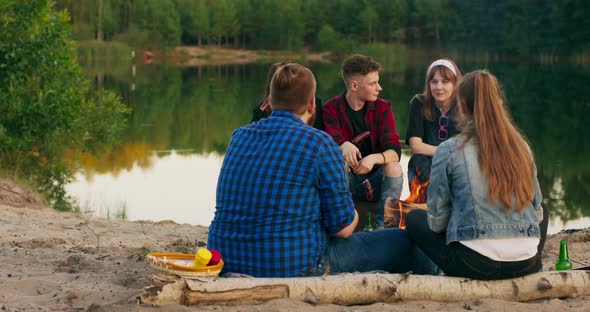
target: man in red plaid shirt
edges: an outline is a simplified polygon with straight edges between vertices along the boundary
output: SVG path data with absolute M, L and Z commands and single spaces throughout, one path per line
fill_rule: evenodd
M 353 55 L 344 61 L 342 65 L 342 76 L 347 89 L 344 93 L 328 101 L 323 109 L 323 119 L 325 131 L 329 133 L 340 147 L 349 169 L 349 187 L 355 201 L 367 200 L 372 201 L 379 201 L 375 222 L 376 228 L 382 228 L 385 199 L 389 197 L 400 198 L 403 180 L 403 172 L 399 162 L 401 155 L 401 147 L 390 103 L 377 97 L 382 89 L 379 83 L 379 73 L 381 66 L 372 57 L 361 55 Z M 371 132 L 370 137 L 356 144 L 352 143 L 353 138 L 367 131 Z M 368 179 L 373 192 L 367 192 L 362 183 Z

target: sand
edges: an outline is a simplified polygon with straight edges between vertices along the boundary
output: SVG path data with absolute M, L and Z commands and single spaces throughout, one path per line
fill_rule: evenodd
M 153 222 L 133 222 L 114 220 L 97 219 L 75 213 L 63 213 L 51 209 L 43 199 L 32 191 L 6 179 L 0 179 L 0 311 L 218 311 L 462 311 L 579 311 L 588 311 L 589 297 L 554 299 L 522 303 L 493 300 L 467 300 L 463 302 L 445 303 L 422 301 L 402 302 L 391 304 L 379 303 L 362 306 L 313 305 L 292 300 L 275 300 L 259 305 L 224 307 L 220 306 L 190 307 L 179 306 L 155 307 L 138 303 L 137 298 L 148 283 L 144 276 L 152 276 L 145 260 L 145 254 L 150 251 L 190 253 L 207 242 L 207 227 L 175 223 L 171 221 Z M 544 254 L 544 270 L 550 270 L 555 261 L 560 239 L 568 238 L 570 254 L 575 267 L 590 265 L 590 228 L 578 231 L 565 231 L 549 237 Z

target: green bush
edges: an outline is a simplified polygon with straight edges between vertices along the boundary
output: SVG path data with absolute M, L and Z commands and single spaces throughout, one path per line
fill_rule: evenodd
M 65 210 L 72 208 L 64 188 L 71 180 L 76 168 L 76 154 L 83 150 L 100 151 L 108 148 L 117 142 L 119 135 L 125 126 L 128 110 L 116 95 L 105 91 L 93 93 L 81 73 L 75 57 L 75 48 L 69 23 L 69 15 L 65 12 L 57 13 L 52 10 L 52 2 L 48 0 L 3 0 L 0 6 L 0 161 L 3 171 L 29 181 L 45 194 L 54 208 Z
M 319 32 L 316 44 L 316 49 L 320 51 L 338 51 L 341 47 L 342 41 L 341 37 L 339 33 L 335 31 L 333 27 L 329 25 L 324 25 Z

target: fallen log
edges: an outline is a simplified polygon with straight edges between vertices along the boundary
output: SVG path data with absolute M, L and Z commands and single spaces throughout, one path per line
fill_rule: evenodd
M 155 286 L 147 287 L 142 296 L 143 303 L 158 305 L 177 304 L 192 305 L 232 305 L 257 304 L 274 299 L 288 298 L 314 304 L 358 305 L 380 302 L 390 303 L 405 300 L 425 300 L 446 302 L 482 299 L 496 299 L 512 301 L 527 301 L 546 298 L 576 297 L 582 295 L 590 295 L 590 271 L 571 270 L 542 272 L 514 279 L 485 281 L 454 277 L 400 274 L 361 273 L 299 278 L 218 278 L 182 279 L 164 286 L 154 291 Z

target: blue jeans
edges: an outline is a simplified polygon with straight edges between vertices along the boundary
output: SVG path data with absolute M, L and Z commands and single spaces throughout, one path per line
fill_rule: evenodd
M 381 167 L 374 171 L 366 174 L 362 174 L 358 175 L 351 172 L 348 173 L 348 181 L 349 189 L 351 192 L 353 200 L 356 203 L 360 201 L 367 202 L 372 202 L 376 203 L 375 219 L 373 221 L 377 227 L 383 227 L 384 223 L 384 213 L 383 206 L 380 200 L 381 199 L 383 176 L 383 168 Z M 368 194 L 366 186 L 362 182 L 368 180 L 371 186 L 372 191 L 370 195 Z
M 383 175 L 383 168 L 381 167 L 376 170 L 372 172 L 366 174 L 362 174 L 358 175 L 351 172 L 348 173 L 348 184 L 352 195 L 353 201 L 362 201 L 377 202 L 380 200 L 381 194 Z M 363 183 L 364 180 L 369 180 L 373 191 L 372 193 L 372 197 L 368 199 L 367 190 Z
M 378 228 L 384 228 L 384 208 L 387 196 L 399 199 L 402 191 L 403 177 L 393 177 L 385 176 L 383 167 L 380 167 L 375 170 L 367 174 L 358 175 L 351 173 L 348 174 L 349 188 L 352 194 L 353 200 L 357 202 L 361 201 L 376 202 L 377 207 L 374 220 L 375 224 Z M 371 191 L 368 191 L 366 185 L 362 184 L 366 180 L 370 181 Z
M 393 273 L 405 273 L 411 271 L 415 274 L 435 274 L 439 272 L 438 268 L 411 240 L 405 230 L 390 228 L 371 232 L 358 232 L 345 239 L 341 238 L 332 238 L 329 242 L 320 263 L 322 267 L 330 266 L 330 273 L 382 271 Z

